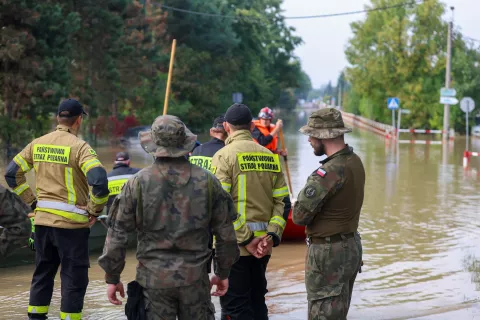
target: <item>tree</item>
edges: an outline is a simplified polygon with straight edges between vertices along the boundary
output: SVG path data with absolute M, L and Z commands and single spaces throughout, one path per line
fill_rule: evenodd
M 14 0 L 0 1 L 0 70 L 1 98 L 4 107 L 1 113 L 1 121 L 0 137 L 6 145 L 7 157 L 11 156 L 10 148 L 14 145 L 23 146 L 25 142 L 31 135 L 45 130 L 50 113 L 54 112 L 60 99 L 68 94 L 71 83 L 71 76 L 69 72 L 71 46 L 70 42 L 73 35 L 79 28 L 79 16 L 73 12 L 69 13 L 59 3 Z
M 311 81 L 309 76 L 303 71 L 302 70 L 299 74 L 299 78 L 297 80 L 298 87 L 295 90 L 295 95 L 296 99 L 302 99 L 306 100 L 308 97 L 309 93 L 312 89 Z
M 386 101 L 388 97 L 396 96 L 400 98 L 402 107 L 409 109 L 413 112 L 405 118 L 409 125 L 417 127 L 441 127 L 441 109 L 438 100 L 445 68 L 446 23 L 440 19 L 444 11 L 444 6 L 436 0 L 432 0 L 413 6 L 404 6 L 383 10 L 369 12 L 365 21 L 355 22 L 351 25 L 354 36 L 349 43 L 346 54 L 351 67 L 347 69 L 347 75 L 352 86 L 352 90 L 360 99 L 359 112 L 378 121 L 388 122 L 390 111 L 386 107 Z M 400 3 L 400 1 L 372 0 L 372 9 Z
M 254 114 L 265 105 L 294 108 L 296 99 L 291 97 L 290 92 L 299 86 L 301 79 L 301 69 L 300 64 L 293 54 L 293 49 L 300 43 L 301 39 L 293 35 L 294 29 L 286 26 L 280 7 L 281 0 L 261 0 L 253 2 L 242 0 L 214 1 L 186 0 L 168 0 L 167 5 L 186 10 L 203 12 L 211 14 L 236 15 L 237 19 L 205 16 L 173 11 L 168 11 L 167 26 L 167 39 L 176 38 L 178 50 L 175 65 L 174 81 L 172 87 L 174 94 L 179 100 L 188 101 L 192 107 L 186 114 L 186 121 L 198 126 L 202 123 L 209 123 L 212 118 L 225 111 L 232 102 L 232 92 L 242 92 L 245 103 L 251 107 Z

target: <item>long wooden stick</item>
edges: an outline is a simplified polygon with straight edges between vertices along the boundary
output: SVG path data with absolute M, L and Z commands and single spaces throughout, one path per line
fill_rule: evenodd
M 291 179 L 288 164 L 287 157 L 285 154 L 284 159 L 286 169 L 287 177 L 287 182 L 289 187 L 290 195 L 291 199 L 293 196 L 293 189 L 291 183 Z M 283 128 L 281 128 L 280 131 L 280 138 L 282 147 L 282 151 L 285 151 L 285 144 L 283 134 Z
M 164 105 L 163 115 L 167 114 L 170 91 L 171 81 L 172 76 L 174 59 L 175 55 L 176 43 L 176 39 L 174 39 L 172 45 L 171 57 L 170 60 L 168 78 L 167 82 L 166 91 Z

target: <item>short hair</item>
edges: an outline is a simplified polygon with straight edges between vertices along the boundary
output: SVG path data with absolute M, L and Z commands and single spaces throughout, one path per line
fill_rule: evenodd
M 228 124 L 233 131 L 244 130 L 250 130 L 251 126 L 251 122 L 247 123 L 249 124 L 233 125 L 229 123 Z
M 61 112 L 58 116 L 58 123 L 62 125 L 69 126 L 69 127 L 73 126 L 73 125 L 81 115 L 76 116 L 72 117 L 62 117 L 62 113 Z

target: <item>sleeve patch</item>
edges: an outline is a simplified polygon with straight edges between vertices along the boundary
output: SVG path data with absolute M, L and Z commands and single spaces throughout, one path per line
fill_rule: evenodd
M 323 178 L 324 177 L 327 175 L 327 172 L 324 170 L 320 168 L 318 169 L 317 169 L 316 173 Z
M 308 186 L 304 189 L 304 193 L 307 198 L 313 198 L 316 194 L 316 188 L 312 186 Z
M 93 149 L 89 149 L 89 153 L 94 156 L 97 156 L 97 154 Z

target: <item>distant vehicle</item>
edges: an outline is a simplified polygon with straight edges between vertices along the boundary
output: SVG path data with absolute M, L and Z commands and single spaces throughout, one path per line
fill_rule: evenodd
M 123 147 L 128 148 L 139 143 L 138 138 L 138 134 L 143 131 L 147 131 L 151 129 L 151 126 L 146 125 L 148 126 L 138 126 L 127 129 L 123 136 L 120 138 L 120 142 Z

